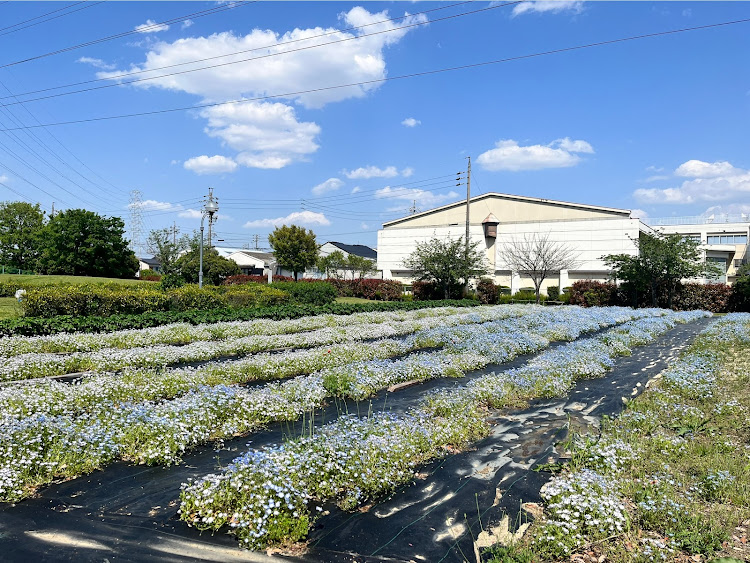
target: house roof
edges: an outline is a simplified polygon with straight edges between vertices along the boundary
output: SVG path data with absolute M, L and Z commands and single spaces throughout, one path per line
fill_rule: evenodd
M 273 259 L 274 257 L 273 253 L 261 251 L 247 250 L 240 250 L 238 252 L 254 258 L 256 258 L 267 262 L 268 261 Z
M 540 198 L 492 192 L 470 198 L 471 203 L 490 198 L 496 198 L 534 203 L 538 203 L 550 205 L 557 205 L 565 207 L 589 210 L 629 216 L 631 212 L 630 210 L 583 204 Z M 454 207 L 466 205 L 466 200 L 462 200 L 457 202 L 446 205 L 383 223 L 383 227 L 385 227 L 393 225 Z
M 160 266 L 161 264 L 160 260 L 155 257 L 151 257 L 153 258 L 139 258 L 140 261 L 144 263 L 149 265 Z
M 330 244 L 349 254 L 353 254 L 362 257 L 374 260 L 377 260 L 377 251 L 374 249 L 365 245 L 352 245 L 334 241 L 330 241 L 326 244 Z

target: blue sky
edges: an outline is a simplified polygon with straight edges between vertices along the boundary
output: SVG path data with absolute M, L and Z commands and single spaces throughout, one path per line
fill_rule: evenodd
M 511 4 L 408 2 L 259 2 L 238 6 L 209 2 L 0 3 L 0 104 L 0 161 L 0 200 L 28 199 L 48 209 L 83 207 L 127 220 L 131 190 L 141 191 L 144 240 L 149 230 L 176 224 L 184 234 L 198 228 L 200 201 L 211 185 L 221 208 L 215 231 L 228 247 L 252 243 L 257 234 L 262 247 L 274 225 L 296 223 L 313 229 L 320 239 L 374 245 L 380 224 L 408 213 L 411 206 L 424 210 L 465 197 L 465 186 L 456 186 L 454 176 L 472 156 L 472 194 L 494 191 L 639 210 L 651 217 L 750 212 L 750 129 L 747 125 L 750 106 L 750 22 L 686 32 L 410 78 L 371 83 L 379 79 L 526 55 L 614 39 L 750 18 L 746 2 L 582 2 L 538 1 Z M 64 125 L 56 123 L 200 105 L 204 108 Z M 169 76 L 163 74 L 209 66 L 213 68 Z M 40 123 L 48 126 L 7 131 Z

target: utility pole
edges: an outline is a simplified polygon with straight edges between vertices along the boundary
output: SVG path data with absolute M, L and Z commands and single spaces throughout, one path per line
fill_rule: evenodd
M 173 222 L 173 225 L 171 229 L 173 240 L 173 245 L 176 245 L 176 236 L 180 231 L 180 229 L 176 226 L 176 222 Z
M 50 217 L 54 217 L 55 211 L 55 204 L 56 203 L 52 202 L 51 212 Z
M 416 200 L 413 200 L 413 204 L 412 205 L 409 209 L 409 213 L 412 214 L 416 214 L 417 212 Z
M 256 235 L 253 235 L 253 240 L 254 248 L 255 250 L 259 250 L 259 238 L 260 238 L 258 234 L 254 234 Z
M 470 247 L 470 192 L 471 170 L 471 156 L 467 157 L 468 161 L 467 175 L 466 182 L 467 189 L 466 208 L 466 226 L 465 224 L 466 233 L 465 234 L 466 238 L 465 242 L 466 246 L 466 255 L 468 258 Z

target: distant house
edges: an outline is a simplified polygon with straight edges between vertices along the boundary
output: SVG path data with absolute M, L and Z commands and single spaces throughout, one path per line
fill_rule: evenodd
M 365 245 L 354 245 L 333 241 L 329 241 L 319 247 L 319 256 L 323 257 L 327 256 L 336 251 L 341 252 L 346 259 L 350 255 L 356 255 L 371 260 L 374 267 L 377 262 L 377 251 L 374 249 Z M 316 269 L 305 271 L 305 277 L 316 277 L 320 278 L 325 277 L 325 273 Z M 339 271 L 338 274 L 341 277 L 354 274 L 348 271 Z M 377 277 L 382 277 L 379 272 Z
M 139 272 L 145 270 L 149 269 L 157 273 L 161 273 L 161 262 L 157 258 L 154 257 L 150 258 L 138 258 L 139 262 Z

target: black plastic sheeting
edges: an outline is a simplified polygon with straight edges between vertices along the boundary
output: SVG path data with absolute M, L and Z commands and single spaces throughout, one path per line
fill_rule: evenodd
M 446 458 L 420 469 L 421 478 L 365 511 L 346 513 L 328 506 L 330 513 L 318 520 L 310 536 L 309 551 L 303 557 L 276 556 L 287 561 L 333 562 L 356 561 L 423 561 L 431 563 L 475 561 L 474 540 L 481 530 L 491 528 L 507 512 L 512 520 L 520 514 L 520 503 L 539 501 L 539 489 L 551 475 L 531 470 L 537 464 L 557 459 L 556 443 L 564 438 L 568 421 L 582 428 L 595 427 L 600 416 L 616 414 L 622 407 L 622 398 L 643 389 L 643 384 L 659 372 L 706 326 L 708 319 L 678 326 L 651 345 L 636 348 L 632 356 L 617 360 L 615 369 L 604 378 L 579 382 L 567 399 L 534 402 L 526 409 L 497 414 L 493 434 L 476 445 L 476 449 Z M 175 561 L 269 561 L 265 554 L 239 550 L 235 538 L 225 533 L 200 533 L 177 520 L 180 483 L 217 471 L 247 449 L 277 443 L 289 435 L 302 434 L 302 421 L 295 424 L 276 424 L 245 437 L 228 440 L 220 450 L 205 447 L 194 450 L 181 465 L 169 467 L 134 466 L 120 463 L 80 478 L 47 486 L 34 498 L 0 508 L 0 561 Z M 461 379 L 438 379 L 388 394 L 382 393 L 368 403 L 334 403 L 316 416 L 316 425 L 335 419 L 342 410 L 363 415 L 382 408 L 401 413 L 417 402 L 428 389 L 465 384 L 466 380 L 489 370 L 483 370 Z M 500 370 L 524 364 L 529 356 L 501 365 Z

